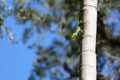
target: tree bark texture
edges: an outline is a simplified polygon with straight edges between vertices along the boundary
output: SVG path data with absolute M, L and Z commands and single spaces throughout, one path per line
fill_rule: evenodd
M 96 80 L 96 71 L 97 73 L 96 68 L 96 52 L 95 54 L 96 50 L 96 38 L 97 22 L 97 0 L 83 0 L 83 5 L 82 3 L 83 7 L 82 6 L 83 14 L 83 29 L 84 27 L 83 31 L 84 31 L 82 43 L 82 52 L 80 58 L 81 58 L 81 62 L 80 65 L 81 63 L 80 70 L 80 77 L 81 79 L 79 80 Z

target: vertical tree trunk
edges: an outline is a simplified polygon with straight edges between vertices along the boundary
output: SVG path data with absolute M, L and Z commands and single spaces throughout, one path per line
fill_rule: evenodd
M 83 21 L 84 33 L 82 42 L 82 46 L 81 61 L 81 65 L 80 70 L 81 68 L 81 73 L 79 74 L 81 74 L 80 78 L 82 78 L 79 80 L 96 80 L 96 55 L 95 51 L 96 47 L 95 48 L 96 42 L 96 37 L 97 21 L 97 0 L 83 0 L 83 9 L 82 7 L 83 13 Z

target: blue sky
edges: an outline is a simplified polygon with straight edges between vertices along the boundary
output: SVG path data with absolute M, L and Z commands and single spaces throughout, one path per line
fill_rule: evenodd
M 34 59 L 34 55 L 33 51 L 29 50 L 28 49 L 25 45 L 24 47 L 24 44 L 18 43 L 20 44 L 14 44 L 14 45 L 7 41 L 8 40 L 2 39 L 4 40 L 0 40 L 0 80 L 27 80 L 30 75 L 31 69 L 32 71 L 32 66 Z
M 33 64 L 35 59 L 35 50 L 31 50 L 27 48 L 29 47 L 26 45 L 29 44 L 36 38 L 33 38 L 30 42 L 29 40 L 27 44 L 24 44 L 22 42 L 22 34 L 25 26 L 21 24 L 17 24 L 15 20 L 14 21 L 13 17 L 8 17 L 10 18 L 5 19 L 4 24 L 5 26 L 10 27 L 12 31 L 15 36 L 15 40 L 16 39 L 18 43 L 16 44 L 12 44 L 12 43 L 9 39 L 5 32 L 4 33 L 4 38 L 2 39 L 0 39 L 0 80 L 28 80 L 28 79 L 33 68 Z M 42 41 L 41 42 L 40 44 L 46 46 L 49 46 L 51 43 L 52 39 L 55 35 L 53 34 L 48 34 L 50 33 L 49 32 L 44 35 L 49 35 L 49 38 L 46 38 Z M 6 0 L 7 7 L 10 7 L 11 5 L 12 0 Z M 28 26 L 30 26 L 29 22 L 27 25 Z M 48 40 L 49 39 L 49 42 Z M 46 42 L 46 45 L 45 44 Z
M 31 72 L 33 68 L 33 64 L 35 60 L 36 54 L 35 56 L 35 51 L 34 49 L 30 49 L 28 48 L 28 44 L 31 44 L 34 40 L 36 36 L 30 41 L 29 40 L 27 44 L 23 44 L 22 40 L 22 36 L 23 30 L 25 26 L 24 26 L 21 24 L 16 24 L 13 19 L 14 18 L 10 17 L 6 19 L 4 24 L 6 25 L 4 26 L 10 26 L 12 31 L 15 35 L 15 39 L 16 39 L 18 43 L 16 44 L 11 44 L 13 43 L 9 40 L 8 35 L 7 36 L 4 31 L 4 37 L 3 39 L 0 39 L 0 80 L 28 80 L 28 76 L 29 77 Z M 46 46 L 46 47 L 50 45 L 52 41 L 53 37 L 57 36 L 55 34 L 51 34 L 48 32 L 43 35 L 48 35 L 50 36 L 41 41 L 40 45 Z
M 34 51 L 27 48 L 27 46 L 21 42 L 21 38 L 22 34 L 21 34 L 23 30 L 23 28 L 19 25 L 14 24 L 14 20 L 11 18 L 7 18 L 9 19 L 6 19 L 4 24 L 6 25 L 4 26 L 10 26 L 12 28 L 13 32 L 14 33 L 16 38 L 18 42 L 18 44 L 12 44 L 10 40 L 9 42 L 8 36 L 4 33 L 4 38 L 2 39 L 0 39 L 0 80 L 28 80 L 28 78 L 30 75 L 31 71 L 33 68 L 33 64 L 35 57 Z M 6 0 L 6 1 L 8 8 L 11 4 L 11 0 Z

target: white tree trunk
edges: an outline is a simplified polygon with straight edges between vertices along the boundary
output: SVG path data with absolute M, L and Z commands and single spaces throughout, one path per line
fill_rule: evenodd
M 96 37 L 97 21 L 97 0 L 83 0 L 83 9 L 82 7 L 83 13 L 83 21 L 84 33 L 82 42 L 82 46 L 81 61 L 81 65 L 80 69 L 81 67 L 81 71 L 80 75 L 81 74 L 80 78 L 82 78 L 79 80 L 96 80 L 96 55 L 95 51 L 96 47 L 95 48 L 96 42 Z

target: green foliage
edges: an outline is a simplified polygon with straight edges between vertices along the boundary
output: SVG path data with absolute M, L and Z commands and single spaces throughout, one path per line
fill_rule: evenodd
M 50 1 L 52 0 L 47 0 L 47 1 L 51 7 L 54 6 L 54 5 L 57 0 L 54 0 Z
M 0 16 L 0 27 L 3 23 L 3 17 L 1 13 Z

